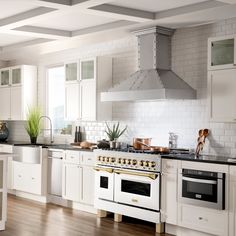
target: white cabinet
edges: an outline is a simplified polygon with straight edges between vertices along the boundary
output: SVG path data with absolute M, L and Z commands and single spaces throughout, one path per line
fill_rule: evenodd
M 80 202 L 89 205 L 93 205 L 94 197 L 94 171 L 92 166 L 94 162 L 94 153 L 90 152 L 70 151 L 66 151 L 66 154 L 63 163 L 63 184 L 62 186 L 63 198 L 77 202 Z
M 4 230 L 5 228 L 5 223 L 7 219 L 7 184 L 6 180 L 7 176 L 7 157 L 0 157 L 0 230 Z
M 178 207 L 177 200 L 177 167 L 178 161 L 174 160 L 169 160 L 163 159 L 162 162 L 162 168 L 161 189 L 161 219 L 167 223 L 176 225 L 177 223 L 177 211 Z
M 66 63 L 65 66 L 65 82 L 68 83 L 74 83 L 78 81 L 78 63 L 76 62 L 69 62 L 71 63 Z
M 236 166 L 230 166 L 230 184 L 229 189 L 230 187 L 229 198 L 229 236 L 235 236 L 236 234 Z
M 189 205 L 179 204 L 178 215 L 178 225 L 184 227 L 195 230 L 219 236 L 227 236 L 228 234 L 228 223 L 227 212 L 223 211 L 206 208 L 197 207 Z
M 0 70 L 0 119 L 5 120 L 22 120 L 26 119 L 27 110 L 29 106 L 36 105 L 37 101 L 37 96 L 36 98 L 37 90 L 37 68 L 34 66 L 24 65 L 19 66 L 6 68 Z
M 93 121 L 97 121 L 108 120 L 112 118 L 112 103 L 101 102 L 100 95 L 101 92 L 105 91 L 112 86 L 112 58 L 108 57 L 95 57 L 97 58 L 86 59 L 80 60 L 80 118 L 83 120 Z
M 81 192 L 80 193 L 81 185 L 80 181 L 81 177 L 81 168 L 79 165 L 73 164 L 63 164 L 63 186 L 62 190 L 63 194 L 62 193 L 63 198 L 74 201 L 79 202 L 81 198 L 80 196 Z
M 210 117 L 211 121 L 220 122 L 236 122 L 236 105 L 235 107 L 236 95 L 235 91 L 236 89 L 236 69 L 226 69 L 228 70 L 223 70 L 209 71 L 208 86 L 208 97 L 209 103 Z
M 39 164 L 32 164 L 19 162 L 13 161 L 13 188 L 20 191 L 41 195 L 42 191 L 42 184 L 41 165 Z
M 12 179 L 13 181 L 12 172 L 13 174 L 12 169 L 12 156 L 9 156 L 8 159 L 7 177 L 7 189 L 12 189 L 13 187 L 13 186 Z M 0 152 L 13 153 L 13 149 L 12 145 L 10 145 L 0 144 Z
M 77 83 L 66 83 L 65 86 L 65 119 L 71 121 L 79 119 L 79 84 Z
M 209 38 L 208 43 L 208 69 L 211 70 L 225 69 L 234 68 L 236 67 L 236 37 L 235 35 L 231 35 L 229 36 L 217 37 L 213 38 Z

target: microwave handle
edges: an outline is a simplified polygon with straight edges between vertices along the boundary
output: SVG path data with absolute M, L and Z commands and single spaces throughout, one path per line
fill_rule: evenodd
M 182 177 L 182 180 L 194 182 L 199 183 L 213 184 L 216 185 L 217 183 L 217 181 L 213 180 L 204 180 L 206 179 L 202 180 L 204 179 L 199 179 L 187 177 Z

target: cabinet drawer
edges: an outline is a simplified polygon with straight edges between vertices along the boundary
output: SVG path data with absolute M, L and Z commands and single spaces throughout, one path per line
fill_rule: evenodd
M 226 211 L 214 210 L 209 209 L 207 208 L 195 207 L 187 205 L 180 205 L 179 208 L 179 225 L 185 227 L 212 234 L 217 235 L 223 236 L 228 235 L 228 229 L 227 225 L 228 219 L 228 215 Z
M 95 156 L 93 152 L 82 152 L 80 153 L 81 157 L 81 164 L 84 165 L 93 166 L 95 161 Z
M 177 160 L 163 159 L 162 160 L 162 172 L 165 173 L 177 173 L 178 163 L 178 161 Z
M 78 164 L 80 164 L 80 152 L 78 151 L 66 151 L 65 156 L 65 162 L 73 163 Z

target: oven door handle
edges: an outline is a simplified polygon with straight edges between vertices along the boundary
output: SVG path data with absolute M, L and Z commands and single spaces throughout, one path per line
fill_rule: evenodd
M 113 173 L 113 169 L 111 168 L 104 168 L 98 167 L 94 167 L 94 170 L 97 171 L 101 171 L 111 173 Z
M 217 183 L 217 181 L 213 180 L 206 180 L 198 179 L 187 177 L 182 177 L 182 180 L 194 182 L 199 183 L 213 184 L 216 185 Z
M 158 174 L 146 173 L 138 173 L 122 170 L 114 170 L 114 173 L 117 174 L 124 174 L 138 176 L 146 177 L 150 178 L 154 180 L 158 177 Z

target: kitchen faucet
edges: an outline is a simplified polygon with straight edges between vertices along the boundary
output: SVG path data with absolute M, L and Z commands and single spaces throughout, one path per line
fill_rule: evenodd
M 52 128 L 52 122 L 50 118 L 51 117 L 45 116 L 41 116 L 39 119 L 39 123 L 41 119 L 44 118 L 48 119 L 50 124 L 50 129 L 42 129 L 45 130 L 50 130 L 50 143 L 53 143 L 54 142 L 53 138 L 53 134 L 52 131 L 53 133 Z

